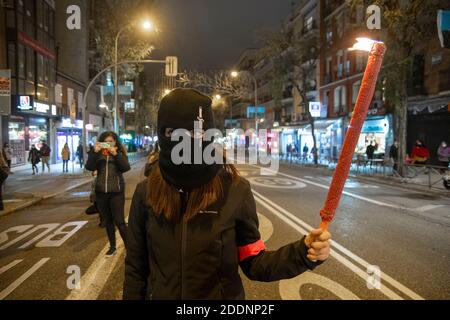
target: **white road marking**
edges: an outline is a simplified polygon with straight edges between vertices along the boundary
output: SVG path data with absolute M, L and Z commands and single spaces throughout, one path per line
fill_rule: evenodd
M 255 191 L 253 191 L 256 200 L 267 209 L 284 221 L 289 225 L 304 235 L 314 228 L 283 208 L 279 206 L 267 198 Z M 423 300 L 424 298 L 417 294 L 388 275 L 382 272 L 381 275 L 382 279 L 409 297 L 416 300 Z M 363 270 L 334 250 L 332 250 L 331 255 L 354 272 L 355 273 L 366 281 L 369 275 Z M 332 246 L 348 256 L 356 262 L 362 264 L 366 269 L 370 264 L 334 241 L 332 241 Z M 395 300 L 404 299 L 385 286 L 382 286 L 380 291 L 388 297 Z
M 116 236 L 118 243 L 116 256 L 108 258 L 105 255 L 109 248 L 109 243 L 102 249 L 100 253 L 80 280 L 81 290 L 74 290 L 67 296 L 65 300 L 96 300 L 100 294 L 107 281 L 121 258 L 124 251 L 123 243 L 117 231 Z
M 18 264 L 24 260 L 22 259 L 18 260 L 16 260 L 5 266 L 1 268 L 0 269 L 0 275 L 4 273 Z
M 444 205 L 427 205 L 414 209 L 419 212 L 424 212 L 433 210 L 439 208 L 444 207 Z
M 352 193 L 345 191 L 344 190 L 343 194 L 360 200 L 381 206 L 388 207 L 396 209 L 405 210 L 409 208 L 405 208 L 407 207 L 387 203 L 375 200 L 365 197 Z M 316 186 L 320 188 L 328 190 L 329 186 L 318 183 L 308 180 L 300 178 L 290 175 L 279 172 L 274 172 L 274 174 L 277 174 L 283 176 L 308 184 Z M 256 166 L 252 165 L 252 166 L 257 167 L 259 166 Z
M 256 185 L 261 187 L 279 189 L 298 189 L 305 188 L 306 184 L 296 181 L 294 181 L 290 179 L 281 178 L 267 177 L 251 177 L 247 179 L 252 185 Z
M 261 240 L 262 238 L 263 242 L 267 242 L 271 237 L 273 234 L 274 230 L 272 222 L 265 216 L 259 213 L 258 212 L 258 216 L 259 222 L 260 224 L 259 229 L 261 236 Z
M 31 276 L 46 263 L 51 259 L 49 258 L 43 258 L 16 280 L 5 289 L 4 290 L 0 292 L 0 300 L 2 300 L 8 296 L 10 294 L 16 289 L 25 281 Z
M 340 284 L 326 277 L 310 271 L 308 271 L 295 278 L 280 281 L 279 290 L 280 295 L 283 300 L 303 300 L 300 294 L 300 288 L 304 285 L 308 284 L 312 284 L 317 285 L 331 292 L 343 300 L 361 300 L 358 296 Z

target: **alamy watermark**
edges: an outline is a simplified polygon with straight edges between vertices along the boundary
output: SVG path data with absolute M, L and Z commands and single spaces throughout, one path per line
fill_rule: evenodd
M 194 131 L 183 129 L 174 130 L 171 134 L 171 141 L 176 142 L 180 142 L 172 149 L 171 156 L 171 160 L 175 165 L 190 164 L 243 164 L 258 165 L 262 166 L 261 171 L 261 175 L 275 175 L 279 169 L 279 133 L 274 131 L 270 131 L 264 129 L 257 132 L 251 129 L 244 132 L 242 129 L 227 129 L 225 138 L 220 130 L 214 129 L 202 130 L 202 121 L 194 121 Z M 203 142 L 210 142 L 205 148 Z

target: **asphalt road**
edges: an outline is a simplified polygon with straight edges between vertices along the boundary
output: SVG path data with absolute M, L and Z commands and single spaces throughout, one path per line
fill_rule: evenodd
M 412 192 L 391 187 L 349 181 L 339 209 L 330 229 L 334 237 L 332 258 L 313 272 L 308 272 L 294 279 L 265 284 L 244 280 L 247 298 L 254 299 L 450 299 L 450 198 Z M 0 218 L 0 299 L 120 299 L 122 295 L 124 247 L 119 246 L 119 254 L 113 258 L 107 259 L 103 257 L 108 245 L 104 229 L 98 228 L 98 216 L 86 216 L 83 211 L 88 205 L 89 186 L 85 186 L 21 211 Z M 320 171 L 282 166 L 277 176 L 262 176 L 258 167 L 242 165 L 239 170 L 252 184 L 260 218 L 260 230 L 269 250 L 273 250 L 298 239 L 307 231 L 320 224 L 319 212 L 323 204 L 331 178 Z M 143 178 L 142 164 L 138 164 L 127 176 L 126 210 L 128 210 L 135 185 Z M 80 289 L 73 286 L 78 270 L 81 278 Z

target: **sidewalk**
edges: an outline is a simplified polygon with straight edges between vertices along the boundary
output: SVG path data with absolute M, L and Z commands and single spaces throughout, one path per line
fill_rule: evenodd
M 0 217 L 33 205 L 43 200 L 51 198 L 84 185 L 91 183 L 92 177 L 90 172 L 85 172 L 80 168 L 79 164 L 75 164 L 72 172 L 72 163 L 69 161 L 69 173 L 62 173 L 62 163 L 58 164 L 54 164 L 50 166 L 50 174 L 45 167 L 45 173 L 42 175 L 42 164 L 38 164 L 39 173 L 33 176 L 32 173 L 31 164 L 12 168 L 12 173 L 8 178 L 4 184 L 3 195 L 3 199 L 5 210 L 0 212 Z M 137 155 L 133 155 L 130 159 L 130 164 L 133 165 L 146 157 L 145 153 Z
M 431 172 L 430 177 L 426 174 L 420 172 L 415 176 L 404 178 L 393 176 L 392 172 L 392 168 L 374 167 L 372 168 L 368 167 L 363 169 L 353 164 L 350 171 L 350 176 L 354 179 L 356 179 L 366 183 L 374 183 L 387 185 L 397 187 L 408 190 L 426 193 L 435 193 L 444 196 L 450 196 L 450 191 L 443 186 L 442 180 L 440 175 L 434 172 Z M 291 161 L 283 159 L 280 159 L 280 163 L 287 165 L 296 166 L 304 168 L 314 168 L 320 170 L 332 176 L 332 171 L 334 171 L 337 163 L 321 164 L 316 168 L 312 162 L 303 163 L 300 161 Z M 429 188 L 429 180 L 431 180 L 432 188 Z

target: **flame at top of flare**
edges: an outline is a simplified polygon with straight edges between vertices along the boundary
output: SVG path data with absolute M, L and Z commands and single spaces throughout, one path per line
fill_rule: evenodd
M 377 43 L 383 43 L 369 38 L 356 38 L 357 41 L 352 48 L 348 49 L 351 51 L 358 50 L 369 52 L 372 50 L 374 44 Z

